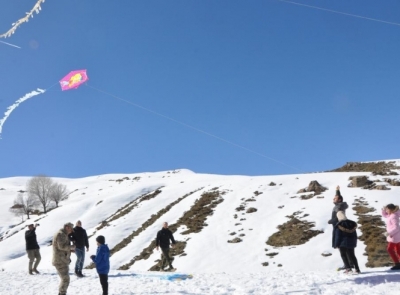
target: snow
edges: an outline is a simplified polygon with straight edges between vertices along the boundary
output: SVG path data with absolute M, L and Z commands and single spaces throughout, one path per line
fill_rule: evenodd
M 90 238 L 90 249 L 86 256 L 85 265 L 90 265 L 89 256 L 96 252 L 95 239 L 100 234 L 105 236 L 110 249 L 141 226 L 149 217 L 184 195 L 190 194 L 177 204 L 110 258 L 111 268 L 109 279 L 110 294 L 389 294 L 396 294 L 394 290 L 400 290 L 400 273 L 392 272 L 386 268 L 366 268 L 365 244 L 359 240 L 356 252 L 362 275 L 345 275 L 335 269 L 342 264 L 338 251 L 331 248 L 332 227 L 326 222 L 330 218 L 336 185 L 340 185 L 342 194 L 349 205 L 347 218 L 358 221 L 352 209 L 353 200 L 362 196 L 378 211 L 372 214 L 378 214 L 381 207 L 389 203 L 398 203 L 400 187 L 390 186 L 391 190 L 383 191 L 347 187 L 350 176 L 367 175 L 370 180 L 383 180 L 383 176 L 373 176 L 368 172 L 317 173 L 267 176 L 231 176 L 199 174 L 184 169 L 151 173 L 101 175 L 77 179 L 52 178 L 56 181 L 66 185 L 71 193 L 66 201 L 61 202 L 60 207 L 42 215 L 23 221 L 8 211 L 19 191 L 24 190 L 29 177 L 0 178 L 0 235 L 3 239 L 0 243 L 0 294 L 57 294 L 59 278 L 51 262 L 52 250 L 49 244 L 56 231 L 66 223 L 81 220 Z M 155 250 L 147 260 L 136 261 L 127 271 L 117 270 L 140 253 L 151 242 L 164 221 L 173 224 L 187 211 L 202 194 L 216 188 L 223 193 L 224 201 L 216 206 L 214 213 L 206 219 L 207 226 L 199 233 L 182 235 L 184 228 L 179 228 L 174 235 L 176 240 L 187 241 L 186 256 L 175 257 L 174 264 L 178 274 L 192 274 L 193 278 L 182 280 L 168 280 L 170 273 L 151 272 L 147 271 L 161 255 Z M 267 238 L 277 231 L 277 226 L 288 221 L 287 217 L 300 210 L 302 215 L 309 214 L 303 219 L 315 223 L 315 229 L 325 231 L 303 245 L 287 247 L 273 247 L 266 244 Z M 40 275 L 31 276 L 27 274 L 28 261 L 25 250 L 24 233 L 27 225 L 37 220 L 40 226 L 36 229 L 42 260 L 39 266 Z M 101 294 L 101 287 L 95 270 L 84 269 L 85 278 L 80 279 L 71 274 L 69 294 Z M 133 202 L 141 196 L 161 188 L 161 193 L 154 198 L 140 203 L 127 214 L 113 221 L 100 230 L 96 229 L 104 219 L 108 219 L 129 202 Z M 325 198 L 298 199 L 297 191 L 308 186 L 313 179 L 329 189 L 321 195 Z M 255 191 L 261 192 L 247 207 L 256 207 L 258 211 L 250 214 L 235 210 L 246 199 L 253 197 Z M 227 243 L 232 237 L 231 232 L 244 233 L 242 243 Z M 265 249 L 279 253 L 274 258 L 267 257 Z M 77 258 L 73 254 L 70 272 Z M 333 253 L 325 258 L 321 253 Z M 269 186 L 270 182 L 274 182 L 277 186 Z M 263 266 L 262 262 L 268 262 L 269 266 Z M 384 178 L 399 178 L 393 175 Z

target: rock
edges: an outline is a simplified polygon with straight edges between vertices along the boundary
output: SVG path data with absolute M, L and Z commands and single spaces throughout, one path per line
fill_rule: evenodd
M 257 211 L 257 209 L 252 207 L 251 207 L 247 209 L 246 212 L 247 213 L 252 213 Z
M 313 180 L 315 181 L 311 181 L 307 189 L 307 192 L 315 192 L 314 196 L 315 195 L 317 195 L 327 190 L 328 189 L 324 187 L 317 182 L 319 181 Z
M 348 179 L 351 180 L 351 185 L 348 186 L 350 187 L 364 187 L 364 186 L 372 184 L 373 182 L 369 180 L 367 176 L 353 176 Z
M 237 237 L 231 240 L 228 240 L 228 243 L 237 243 L 242 242 L 242 239 L 241 239 Z

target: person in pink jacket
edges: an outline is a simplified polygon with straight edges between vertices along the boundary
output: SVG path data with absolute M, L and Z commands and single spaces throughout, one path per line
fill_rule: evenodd
M 400 224 L 399 226 L 400 215 L 399 206 L 395 206 L 394 204 L 389 204 L 382 208 L 382 215 L 386 220 L 386 229 L 388 231 L 384 234 L 387 238 L 388 244 L 387 250 L 392 259 L 395 264 L 390 270 L 400 270 Z

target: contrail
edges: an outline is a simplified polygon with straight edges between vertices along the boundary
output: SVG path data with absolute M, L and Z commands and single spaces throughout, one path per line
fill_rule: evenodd
M 2 41 L 0 41 L 0 43 L 1 43 L 14 47 L 21 49 L 22 48 L 18 46 L 13 44 Z
M 8 107 L 6 113 L 5 111 L 3 119 L 0 120 L 0 140 L 1 138 L 2 128 L 5 122 L 12 112 L 15 109 L 23 102 L 28 99 L 34 96 L 44 93 L 47 90 L 39 89 L 38 87 L 38 89 L 26 94 L 26 95 L 17 100 L 14 104 Z
M 379 22 L 392 25 L 400 26 L 400 23 L 386 21 L 378 19 L 366 17 L 354 14 L 347 13 L 339 11 L 328 9 L 316 6 L 309 5 L 301 3 L 285 0 L 278 0 L 278 1 L 301 6 L 325 11 L 348 16 L 364 19 L 368 20 L 373 21 Z

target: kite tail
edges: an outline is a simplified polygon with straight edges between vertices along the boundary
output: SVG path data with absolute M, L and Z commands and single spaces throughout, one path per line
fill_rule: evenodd
M 15 102 L 14 104 L 8 107 L 6 113 L 5 111 L 4 116 L 0 121 L 0 140 L 1 138 L 2 128 L 5 122 L 10 115 L 21 103 L 34 96 L 44 93 L 47 90 L 45 90 L 38 88 L 36 88 L 38 89 L 26 94 Z

